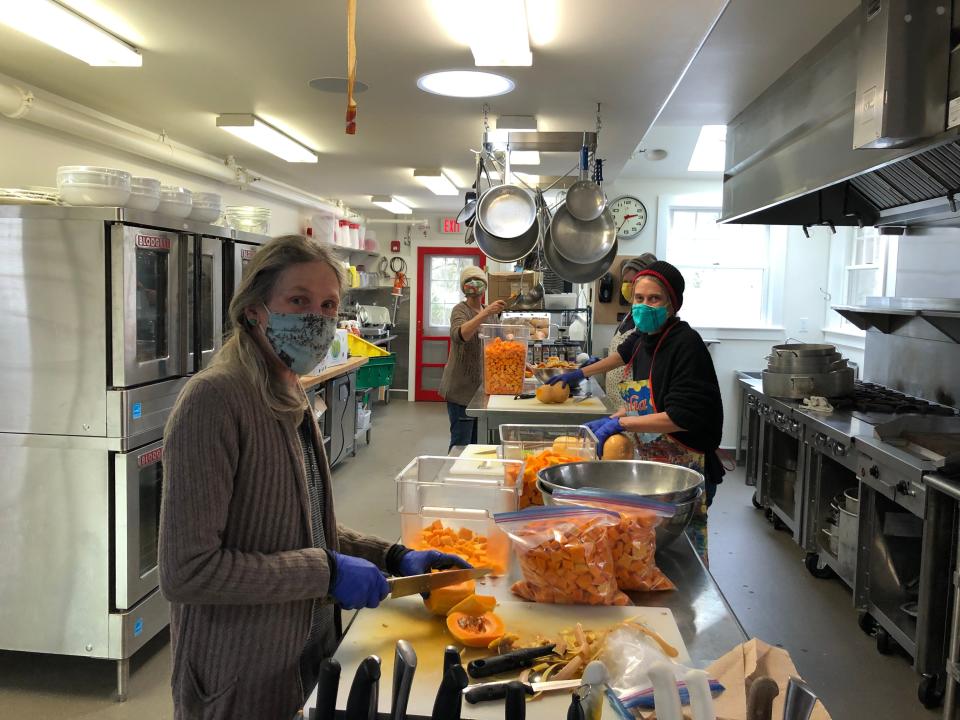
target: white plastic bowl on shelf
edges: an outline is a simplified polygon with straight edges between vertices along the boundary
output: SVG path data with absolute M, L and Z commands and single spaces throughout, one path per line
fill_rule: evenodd
M 147 177 L 138 177 L 134 176 L 131 182 L 131 192 L 128 201 L 125 203 L 127 208 L 142 210 L 152 212 L 157 210 L 160 200 L 161 183 L 158 179 Z
M 220 195 L 215 193 L 198 192 L 193 194 L 193 198 L 192 210 L 189 216 L 190 219 L 202 222 L 214 222 L 221 216 L 222 210 L 222 199 Z
M 158 213 L 178 218 L 185 218 L 189 216 L 192 210 L 192 192 L 186 188 L 175 186 L 165 186 L 161 187 L 161 194 L 159 206 L 157 210 Z
M 103 206 L 124 206 L 130 196 L 131 188 L 131 176 L 128 172 L 112 168 L 93 166 L 60 166 L 57 171 L 57 188 L 63 201 L 72 205 Z

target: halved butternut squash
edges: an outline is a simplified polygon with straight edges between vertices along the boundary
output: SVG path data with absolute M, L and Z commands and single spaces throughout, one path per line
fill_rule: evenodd
M 453 607 L 475 594 L 476 585 L 474 580 L 468 580 L 462 583 L 435 589 L 431 591 L 429 596 L 424 599 L 425 607 L 434 615 L 443 616 L 447 615 Z
M 446 623 L 449 631 L 457 641 L 466 646 L 473 647 L 487 648 L 490 644 L 505 633 L 505 627 L 503 621 L 494 613 L 488 612 L 478 616 L 473 616 L 458 612 L 447 615 Z
M 447 614 L 456 613 L 460 613 L 473 616 L 479 616 L 492 611 L 496 607 L 497 601 L 493 596 L 483 596 L 474 594 L 466 598 L 452 608 Z

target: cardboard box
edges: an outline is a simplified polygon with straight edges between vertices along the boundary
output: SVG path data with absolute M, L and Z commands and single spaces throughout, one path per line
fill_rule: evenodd
M 348 359 L 348 331 L 344 329 L 336 329 L 334 338 L 328 351 L 323 361 L 316 366 L 309 374 L 314 375 L 319 373 L 324 370 L 333 366 L 345 363 Z
M 535 273 L 531 270 L 521 272 L 490 272 L 488 276 L 487 303 L 491 303 L 497 300 L 508 300 L 512 295 L 519 294 L 521 290 L 521 285 L 526 288 L 532 288 L 535 282 Z

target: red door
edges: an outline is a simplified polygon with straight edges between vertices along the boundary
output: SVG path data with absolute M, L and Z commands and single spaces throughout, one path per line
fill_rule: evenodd
M 453 307 L 464 299 L 459 283 L 459 276 L 464 267 L 471 265 L 485 267 L 486 258 L 479 249 L 460 247 L 422 247 L 418 249 L 416 355 L 415 400 L 420 401 L 444 401 L 438 392 L 442 375 L 450 351 L 450 332 L 449 319 Z

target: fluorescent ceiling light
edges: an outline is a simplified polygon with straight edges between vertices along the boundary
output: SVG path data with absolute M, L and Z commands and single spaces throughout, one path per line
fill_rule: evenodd
M 56 2 L 49 0 L 0 0 L 0 22 L 85 62 L 92 66 L 113 66 L 142 67 L 142 57 L 137 49 L 87 19 Z
M 438 168 L 431 169 L 414 169 L 414 179 L 423 185 L 436 195 L 447 196 L 458 195 L 459 191 L 455 184 Z
M 510 131 L 537 131 L 537 121 L 535 116 L 509 116 L 503 115 L 497 118 L 495 130 L 488 131 L 488 141 L 494 144 L 494 148 L 506 150 Z M 539 165 L 541 161 L 539 151 L 519 151 L 511 150 L 510 155 L 511 164 L 520 166 Z
M 375 195 L 371 197 L 371 202 L 376 205 L 393 214 L 412 214 L 411 208 L 389 195 Z
M 515 88 L 515 84 L 511 79 L 497 74 L 478 71 L 464 70 L 452 70 L 427 74 L 420 77 L 416 83 L 421 90 L 435 94 L 456 97 L 487 97 L 501 95 L 511 92 Z
M 316 152 L 272 126 L 253 114 L 222 114 L 217 117 L 216 125 L 245 141 L 277 156 L 289 162 L 312 163 L 318 163 L 318 156 Z
M 473 21 L 473 30 L 470 43 L 476 66 L 532 66 L 532 54 L 530 50 L 526 6 L 524 0 L 484 0 L 479 6 Z
M 688 171 L 695 172 L 722 172 L 725 168 L 725 148 L 726 126 L 722 125 L 706 125 L 702 127 L 688 167 Z

